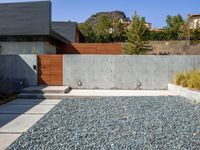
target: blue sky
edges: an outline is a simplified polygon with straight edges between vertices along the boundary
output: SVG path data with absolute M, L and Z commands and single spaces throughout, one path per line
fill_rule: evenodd
M 82 22 L 84 21 L 93 14 L 97 12 L 104 11 L 120 10 L 125 12 L 125 14 L 129 17 L 131 17 L 134 12 L 137 11 L 139 15 L 144 16 L 146 17 L 146 21 L 149 22 L 153 23 L 154 28 L 155 27 L 163 27 L 165 24 L 165 19 L 168 14 L 171 15 L 175 15 L 179 13 L 185 17 L 186 17 L 188 13 L 195 14 L 200 14 L 200 0 L 51 0 L 53 5 L 53 10 L 52 14 L 53 20 L 58 21 L 66 21 L 70 20 L 73 21 Z M 11 2 L 30 1 L 34 1 L 32 0 L 0 0 L 0 2 Z

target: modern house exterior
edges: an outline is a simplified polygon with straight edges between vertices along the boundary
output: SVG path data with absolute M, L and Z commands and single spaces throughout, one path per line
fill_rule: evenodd
M 71 21 L 65 22 L 54 22 L 56 21 L 52 22 L 52 30 L 56 32 L 64 37 L 70 41 L 68 42 L 75 43 L 83 43 L 84 41 L 84 37 L 83 35 L 78 28 L 78 26 L 76 22 L 69 22 Z
M 73 42 L 83 42 L 84 38 L 77 26 L 76 22 L 52 22 L 52 5 L 50 1 L 39 1 L 35 2 L 28 2 L 6 3 L 0 3 L 0 54 L 54 54 L 61 53 L 61 46 Z

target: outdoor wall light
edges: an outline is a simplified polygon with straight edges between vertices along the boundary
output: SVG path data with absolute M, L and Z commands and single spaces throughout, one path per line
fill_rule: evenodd
M 23 85 L 23 81 L 20 81 L 19 84 L 22 85 Z
M 77 84 L 78 86 L 82 86 L 82 82 L 80 80 Z
M 136 87 L 136 89 L 140 89 L 140 88 L 142 85 L 143 84 L 139 81 L 138 80 Z
M 33 65 L 33 68 L 36 72 L 37 68 L 37 65 Z

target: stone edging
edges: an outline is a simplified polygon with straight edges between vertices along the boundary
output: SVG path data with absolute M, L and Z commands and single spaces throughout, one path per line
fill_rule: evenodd
M 175 85 L 176 84 L 169 83 L 168 86 L 168 91 L 173 92 L 171 93 L 177 94 L 184 97 L 189 99 L 193 101 L 193 102 L 200 103 L 200 92 L 196 91 L 194 91 L 190 90 L 190 89 Z

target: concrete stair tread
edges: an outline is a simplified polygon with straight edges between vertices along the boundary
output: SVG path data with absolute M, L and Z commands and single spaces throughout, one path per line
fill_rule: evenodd
M 68 86 L 35 86 L 33 87 L 29 87 L 22 90 L 22 93 L 57 93 L 55 94 L 59 93 L 64 93 L 62 94 L 67 93 L 72 89 Z

